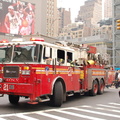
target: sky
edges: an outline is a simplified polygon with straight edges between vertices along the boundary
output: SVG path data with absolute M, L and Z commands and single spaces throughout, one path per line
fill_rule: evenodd
M 78 14 L 79 9 L 80 11 L 80 6 L 84 5 L 84 2 L 87 0 L 57 0 L 57 4 L 59 4 L 57 6 L 59 7 L 66 8 L 67 11 L 70 7 L 71 11 L 71 19 L 73 23 Z

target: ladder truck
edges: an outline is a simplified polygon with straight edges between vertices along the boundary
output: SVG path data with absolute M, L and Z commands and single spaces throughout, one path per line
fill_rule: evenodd
M 0 43 L 0 90 L 1 98 L 4 94 L 8 94 L 8 99 L 11 104 L 18 104 L 20 97 L 24 97 L 29 99 L 29 104 L 36 104 L 39 102 L 44 102 L 49 101 L 54 106 L 60 107 L 65 100 L 67 96 L 72 96 L 76 93 L 82 94 L 87 93 L 90 95 L 95 96 L 98 94 L 103 94 L 105 86 L 111 84 L 114 79 L 114 74 L 115 74 L 114 70 L 106 69 L 105 68 L 100 59 L 100 56 L 96 52 L 96 48 L 94 47 L 81 44 L 82 45 L 77 45 L 72 43 L 60 42 L 59 41 L 53 44 L 45 42 L 43 38 L 31 38 L 30 41 L 23 41 L 20 39 L 16 40 L 16 39 L 10 42 L 6 41 Z

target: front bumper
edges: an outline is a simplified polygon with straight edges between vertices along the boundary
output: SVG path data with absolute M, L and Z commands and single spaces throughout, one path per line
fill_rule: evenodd
M 0 94 L 10 94 L 15 95 L 28 96 L 32 94 L 33 94 L 33 86 L 34 85 L 30 84 L 25 83 L 27 84 L 23 83 L 0 83 Z

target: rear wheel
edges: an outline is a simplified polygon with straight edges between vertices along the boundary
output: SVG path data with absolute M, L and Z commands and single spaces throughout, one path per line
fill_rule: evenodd
M 16 95 L 9 95 L 9 102 L 12 104 L 16 104 L 20 101 L 19 100 L 20 97 Z
M 56 82 L 54 87 L 53 94 L 52 98 L 51 99 L 52 105 L 56 107 L 60 107 L 62 105 L 63 101 L 63 86 L 61 82 L 59 81 L 57 82 Z
M 98 82 L 95 80 L 94 79 L 92 86 L 92 88 L 89 92 L 91 96 L 95 96 L 97 94 L 98 90 Z
M 98 94 L 103 94 L 105 86 L 104 81 L 102 80 L 100 80 L 98 91 Z

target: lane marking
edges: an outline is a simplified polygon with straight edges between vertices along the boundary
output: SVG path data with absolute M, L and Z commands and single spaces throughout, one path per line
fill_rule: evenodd
M 120 116 L 118 115 L 111 114 L 107 113 L 100 112 L 89 110 L 77 108 L 72 108 L 72 109 L 85 112 L 96 114 L 103 115 L 107 116 L 112 117 L 120 118 Z
M 35 113 L 43 116 L 48 117 L 59 120 L 71 120 L 66 118 L 65 118 L 54 115 L 42 112 L 37 112 Z
M 1 120 L 5 120 L 7 119 L 1 118 L 0 119 Z
M 65 111 L 66 110 L 71 110 L 69 109 L 77 110 L 81 111 L 86 112 L 97 114 L 102 115 L 113 117 L 120 118 L 120 116 L 118 115 L 117 115 L 106 113 L 96 111 L 92 110 L 94 111 L 84 109 L 85 108 L 89 108 L 87 109 L 91 108 L 99 110 L 110 111 L 118 113 L 120 113 L 120 110 L 116 110 L 116 109 L 120 109 L 120 107 L 116 107 L 119 106 L 120 106 L 120 104 L 118 103 L 107 103 L 111 105 L 109 105 L 97 104 L 97 106 L 102 106 L 100 107 L 95 107 L 87 105 L 78 106 L 65 108 L 52 109 L 40 111 L 31 112 L 21 113 L 8 114 L 4 114 L 0 115 L 0 120 L 7 120 L 1 117 L 7 117 L 16 116 L 20 118 L 22 118 L 28 120 L 28 119 L 33 120 L 38 120 L 38 119 L 27 116 L 27 115 L 36 113 L 36 114 L 52 118 L 59 120 L 71 120 L 66 118 L 65 118 L 54 115 L 47 113 L 46 112 L 54 111 L 66 114 L 75 116 L 83 118 L 86 118 L 92 120 L 105 120 L 107 119 L 98 118 L 90 116 L 79 114 L 71 112 Z M 112 105 L 116 105 L 114 106 L 110 106 Z M 83 108 L 82 110 L 81 108 L 82 106 Z M 111 108 L 113 109 L 108 109 Z M 78 108 L 79 106 L 80 108 Z
M 77 117 L 86 118 L 92 120 L 105 120 L 107 119 L 103 119 L 89 116 L 75 113 L 66 111 L 56 110 L 56 112 L 64 113 L 65 114 L 72 115 Z M 72 109 L 71 107 L 70 109 Z
M 98 107 L 86 106 L 81 106 L 85 108 L 90 108 L 99 110 L 110 111 L 118 113 L 120 113 L 120 110 L 111 109 L 113 110 L 110 109 Z
M 23 115 L 25 114 L 20 113 L 18 114 L 17 114 L 14 116 L 21 118 L 28 120 L 40 120 L 38 119 L 27 116 Z
M 120 109 L 120 107 L 113 106 L 100 104 L 97 104 L 97 106 L 99 106 L 111 108 Z
M 108 104 L 120 106 L 120 104 L 118 103 L 108 103 Z

